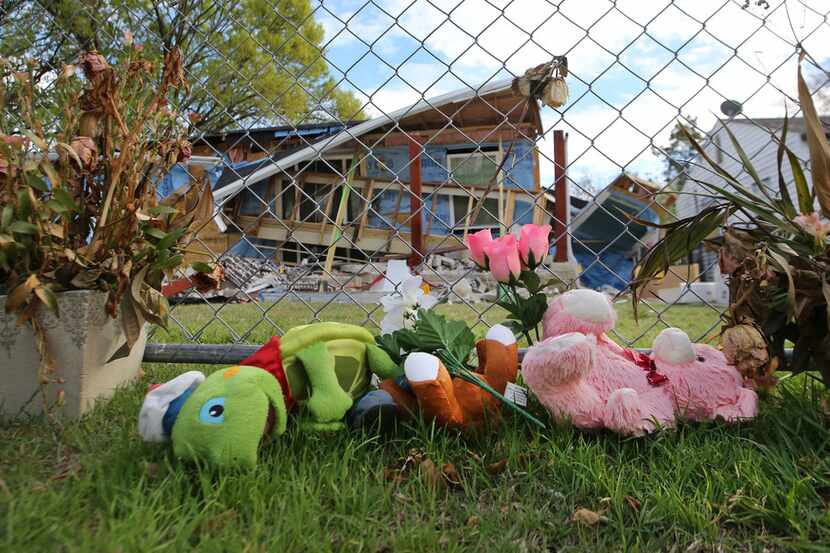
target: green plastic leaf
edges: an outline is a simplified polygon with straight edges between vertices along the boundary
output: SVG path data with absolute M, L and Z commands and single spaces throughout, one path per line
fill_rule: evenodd
M 541 280 L 538 274 L 533 271 L 527 270 L 523 270 L 520 275 L 520 280 L 525 286 L 531 294 L 534 294 L 540 290 L 541 286 Z
M 784 154 L 787 149 L 786 142 L 788 131 L 789 119 L 785 111 L 784 123 L 781 136 L 777 152 L 777 164 L 779 193 L 781 197 L 779 204 L 788 219 L 792 219 L 798 214 L 792 201 L 782 167 Z
M 19 218 L 24 219 L 28 218 L 31 212 L 32 208 L 32 203 L 29 194 L 28 190 L 24 189 L 19 189 L 16 194 L 17 198 L 17 214 Z
M 49 186 L 45 179 L 40 175 L 36 173 L 27 173 L 26 177 L 26 181 L 29 186 L 34 189 L 44 193 L 49 191 Z
M 38 233 L 38 227 L 31 223 L 23 221 L 14 221 L 7 227 L 11 232 L 20 234 L 33 235 Z
M 175 244 L 184 233 L 185 229 L 183 228 L 179 228 L 168 233 L 164 235 L 157 245 L 158 250 L 164 250 L 168 249 Z
M 206 273 L 208 274 L 213 272 L 213 268 L 207 263 L 200 261 L 196 261 L 191 264 L 191 268 L 198 273 Z
M 45 205 L 54 212 L 62 215 L 71 211 L 67 207 L 54 199 L 46 201 Z
M 813 202 L 811 193 L 800 161 L 796 155 L 787 148 L 786 153 L 792 172 L 794 180 L 800 212 L 803 214 L 808 214 L 813 212 Z
M 143 231 L 145 235 L 161 240 L 165 238 L 166 233 L 160 229 L 147 225 Z
M 401 346 L 397 338 L 397 332 L 376 336 L 375 338 L 376 344 L 389 355 L 392 360 L 398 365 L 402 364 L 401 350 Z
M 3 208 L 2 213 L 0 216 L 0 228 L 7 229 L 13 220 L 14 212 L 12 205 L 8 205 Z
M 66 211 L 76 212 L 80 210 L 79 209 L 77 204 L 70 193 L 66 189 L 62 188 L 56 188 L 53 192 L 53 199 L 57 201 L 61 205 L 65 208 Z

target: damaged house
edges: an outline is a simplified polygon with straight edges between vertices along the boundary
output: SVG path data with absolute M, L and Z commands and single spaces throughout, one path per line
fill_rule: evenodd
M 427 100 L 364 122 L 327 123 L 230 131 L 204 136 L 194 146 L 194 156 L 223 156 L 220 164 L 205 169 L 211 181 L 217 206 L 221 206 L 221 216 L 198 236 L 206 250 L 245 256 L 260 256 L 291 264 L 335 246 L 337 259 L 379 259 L 390 256 L 418 258 L 427 252 L 459 247 L 458 239 L 482 228 L 502 229 L 514 224 L 541 222 L 547 217 L 536 201 L 543 195 L 536 142 L 542 131 L 538 100 L 522 95 L 509 78 L 474 89 L 469 88 Z

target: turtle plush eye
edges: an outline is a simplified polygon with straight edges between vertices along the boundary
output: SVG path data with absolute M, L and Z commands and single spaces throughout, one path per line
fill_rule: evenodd
M 200 410 L 199 418 L 201 422 L 209 424 L 222 424 L 224 421 L 224 409 L 225 397 L 216 397 L 208 400 L 204 403 Z

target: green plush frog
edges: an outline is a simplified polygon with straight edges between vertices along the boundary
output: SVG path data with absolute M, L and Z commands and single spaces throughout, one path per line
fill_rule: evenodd
M 280 338 L 276 337 L 239 365 L 220 370 L 206 377 L 199 371 L 187 372 L 164 384 L 152 387 L 146 396 L 139 417 L 139 432 L 146 441 L 157 442 L 172 440 L 176 457 L 223 466 L 237 465 L 251 467 L 257 462 L 259 444 L 267 437 L 281 434 L 286 430 L 288 412 L 297 405 L 308 412 L 309 426 L 317 430 L 332 430 L 344 427 L 343 419 L 355 402 L 369 391 L 372 372 L 382 379 L 398 377 L 402 371 L 384 351 L 377 347 L 371 332 L 359 326 L 328 322 L 295 327 Z

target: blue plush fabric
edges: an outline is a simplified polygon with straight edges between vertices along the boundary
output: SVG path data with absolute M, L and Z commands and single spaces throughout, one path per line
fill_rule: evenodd
M 382 427 L 385 427 L 396 419 L 397 406 L 390 394 L 383 390 L 372 390 L 357 400 L 353 406 L 347 414 L 346 420 L 349 427 L 356 428 L 380 422 Z
M 170 403 L 167 410 L 164 415 L 162 421 L 162 425 L 164 432 L 167 436 L 171 435 L 173 426 L 184 403 L 190 396 L 193 392 L 195 388 L 192 386 L 189 388 Z

